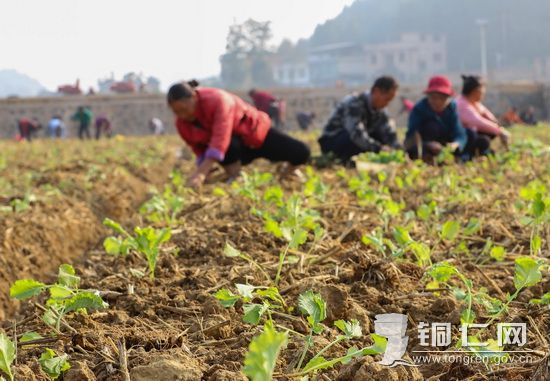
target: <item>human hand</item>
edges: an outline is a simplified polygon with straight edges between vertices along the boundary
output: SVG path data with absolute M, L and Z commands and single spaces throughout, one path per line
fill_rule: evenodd
M 191 188 L 196 189 L 200 188 L 203 184 L 205 180 L 206 176 L 203 173 L 199 172 L 195 172 L 187 179 L 186 186 L 187 186 Z

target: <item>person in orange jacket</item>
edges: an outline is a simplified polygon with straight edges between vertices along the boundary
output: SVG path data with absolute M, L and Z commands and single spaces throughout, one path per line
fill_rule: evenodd
M 235 95 L 220 89 L 198 87 L 198 82 L 192 81 L 174 84 L 168 91 L 167 102 L 176 117 L 176 128 L 182 139 L 191 147 L 197 158 L 197 167 L 188 180 L 187 185 L 195 188 L 201 186 L 215 163 L 220 163 L 231 180 L 240 174 L 241 167 L 258 158 L 264 158 L 274 162 L 288 162 L 284 174 L 289 174 L 309 160 L 310 151 L 307 145 L 274 128 L 268 115 L 264 112 L 258 110 Z

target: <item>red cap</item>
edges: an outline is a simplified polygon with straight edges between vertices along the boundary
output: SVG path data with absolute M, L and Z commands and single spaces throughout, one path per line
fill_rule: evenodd
M 443 76 L 435 76 L 430 79 L 427 89 L 423 93 L 439 93 L 444 94 L 449 96 L 453 96 L 454 92 L 451 81 L 447 77 Z

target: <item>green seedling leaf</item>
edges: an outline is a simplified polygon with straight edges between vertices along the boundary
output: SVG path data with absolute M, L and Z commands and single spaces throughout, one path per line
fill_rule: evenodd
M 505 248 L 500 246 L 495 246 L 491 248 L 490 253 L 490 257 L 494 259 L 498 262 L 501 262 L 505 260 L 506 255 Z
M 59 266 L 58 274 L 58 278 L 57 283 L 60 285 L 75 289 L 79 287 L 80 281 L 80 277 L 76 276 L 75 270 L 72 265 L 67 264 L 63 264 Z
M 21 337 L 19 340 L 20 343 L 24 343 L 36 340 L 42 339 L 44 337 L 39 334 L 35 332 L 31 331 L 32 332 L 25 332 Z
M 303 314 L 307 315 L 307 319 L 313 331 L 318 334 L 322 331 L 322 326 L 319 324 L 326 319 L 326 315 L 327 309 L 326 303 L 323 299 L 320 294 L 317 294 L 310 290 L 300 295 L 298 299 L 298 306 L 300 310 Z
M 426 244 L 418 242 L 413 242 L 409 245 L 409 249 L 412 251 L 416 258 L 417 262 L 420 266 L 430 266 L 432 262 L 431 261 L 431 250 Z
M 387 344 L 387 339 L 383 337 L 376 334 L 371 334 L 370 336 L 373 341 L 373 345 L 369 347 L 362 350 L 362 354 L 365 355 L 375 355 L 385 353 Z
M 226 308 L 233 307 L 236 303 L 236 302 L 240 300 L 240 297 L 232 293 L 230 290 L 223 288 L 216 292 L 214 296 L 219 302 L 220 300 L 221 305 Z
M 8 337 L 4 332 L 0 332 L 0 369 L 8 376 L 10 381 L 14 381 L 14 376 L 11 370 L 11 366 L 15 359 L 16 353 L 16 349 L 15 345 Z
M 249 324 L 256 325 L 258 324 L 263 314 L 268 310 L 269 306 L 266 304 L 244 304 L 243 307 L 243 313 L 244 311 L 243 320 L 244 322 Z
M 24 279 L 22 280 L 17 280 L 10 288 L 10 296 L 18 300 L 25 300 L 37 295 L 38 295 L 46 288 L 46 284 L 30 279 Z
M 280 333 L 275 330 L 270 323 L 265 325 L 263 333 L 252 340 L 245 358 L 243 371 L 245 375 L 249 377 L 251 381 L 271 381 L 273 376 L 274 369 L 280 352 L 282 348 L 287 346 L 288 336 L 286 332 Z
M 270 218 L 266 218 L 265 222 L 264 229 L 266 232 L 271 234 L 277 238 L 279 238 L 283 237 L 283 232 L 281 229 L 279 224 L 274 220 Z
M 481 228 L 481 224 L 478 218 L 471 218 L 464 230 L 464 235 L 469 236 L 471 236 L 477 233 Z
M 531 249 L 531 254 L 532 252 L 535 256 L 539 252 L 542 246 L 542 240 L 541 236 L 537 234 L 538 235 L 533 236 L 533 237 L 530 243 Z
M 442 239 L 450 242 L 454 241 L 457 237 L 459 233 L 460 229 L 460 224 L 456 221 L 448 221 L 446 222 L 445 222 L 442 228 L 441 233 L 440 235 Z
M 432 266 L 428 273 L 433 279 L 439 282 L 443 283 L 447 282 L 450 278 L 458 273 L 457 269 L 453 266 L 446 262 L 441 262 Z
M 474 323 L 475 319 L 475 314 L 472 310 L 466 309 L 465 309 L 461 314 L 460 318 L 461 324 L 470 324 Z
M 393 231 L 393 236 L 396 241 L 400 246 L 404 247 L 408 245 L 413 242 L 413 241 L 409 233 L 405 228 L 401 227 L 395 227 Z
M 233 247 L 230 243 L 226 242 L 224 249 L 224 252 L 223 252 L 226 257 L 236 258 L 237 257 L 241 257 L 242 255 L 240 251 Z
M 531 212 L 533 216 L 537 219 L 539 219 L 544 216 L 546 207 L 545 203 L 543 200 L 542 195 L 541 193 L 537 193 L 531 207 Z
M 121 239 L 114 237 L 108 237 L 104 240 L 103 245 L 105 250 L 108 254 L 115 255 L 124 255 L 123 250 L 123 242 Z
M 129 235 L 126 231 L 126 230 L 122 228 L 122 226 L 118 223 L 108 218 L 105 218 L 103 222 L 103 225 L 110 228 L 114 231 L 122 235 L 128 236 Z
M 344 336 L 349 339 L 353 338 L 357 338 L 362 336 L 362 331 L 361 327 L 359 323 L 356 319 L 354 319 L 349 322 L 342 320 L 335 321 L 334 324 L 343 334 L 344 332 Z
M 549 292 L 544 295 L 543 295 L 541 299 L 533 299 L 529 302 L 532 304 L 545 305 L 550 305 L 550 292 Z
M 52 350 L 47 347 L 40 357 L 39 362 L 41 366 L 43 371 L 53 380 L 55 380 L 61 376 L 64 372 L 71 368 L 71 367 L 68 361 L 68 355 L 57 356 L 57 354 Z
M 296 229 L 293 233 L 290 240 L 289 247 L 295 249 L 302 245 L 303 244 L 307 241 L 307 237 L 308 235 L 306 230 L 302 229 Z
M 279 290 L 275 287 L 270 287 L 266 289 L 260 289 L 256 290 L 255 295 L 258 297 L 263 298 L 267 298 L 273 301 L 274 302 L 284 305 L 284 302 L 282 297 L 279 292 Z
M 240 296 L 244 298 L 249 300 L 253 299 L 253 292 L 257 289 L 253 286 L 244 284 L 235 284 L 235 285 Z
M 537 261 L 530 257 L 520 257 L 515 260 L 515 268 L 514 283 L 516 290 L 520 290 L 524 288 L 534 286 L 542 280 L 542 276 L 541 269 L 542 265 Z
M 303 372 L 308 373 L 312 371 L 313 370 L 318 370 L 327 369 L 333 366 L 333 364 L 325 358 L 322 356 L 317 356 L 319 357 L 315 357 L 308 362 L 305 366 L 303 370 Z
M 50 298 L 55 300 L 64 299 L 71 297 L 74 293 L 72 289 L 66 287 L 61 285 L 54 285 L 49 288 Z
M 98 293 L 85 291 L 83 292 L 79 292 L 71 298 L 63 302 L 65 306 L 65 313 L 67 313 L 75 311 L 84 310 L 87 312 L 94 310 L 99 310 L 103 309 L 108 308 L 108 304 L 100 297 Z
M 228 194 L 227 193 L 224 189 L 219 187 L 215 187 L 212 192 L 214 196 L 220 197 L 224 197 Z

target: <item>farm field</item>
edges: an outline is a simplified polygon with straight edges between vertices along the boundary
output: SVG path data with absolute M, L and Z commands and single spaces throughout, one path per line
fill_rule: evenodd
M 232 184 L 212 183 L 197 192 L 184 187 L 186 173 L 193 167 L 193 159 L 177 137 L 149 138 L 121 138 L 89 143 L 37 141 L 30 144 L 0 143 L 0 332 L 0 375 L 7 380 L 190 380 L 226 381 L 243 380 L 326 380 L 349 381 L 378 380 L 549 380 L 550 370 L 550 125 L 536 128 L 516 127 L 512 130 L 514 145 L 507 151 L 463 165 L 452 164 L 444 155 L 438 167 L 411 162 L 396 154 L 364 155 L 357 170 L 340 167 L 303 169 L 304 179 L 277 180 L 276 167 L 260 161 L 248 167 L 240 180 Z M 376 314 L 407 314 L 407 350 L 400 363 L 395 368 L 379 363 L 389 351 L 386 338 L 377 331 Z M 526 323 L 527 333 L 524 345 L 498 345 L 497 323 Z M 450 342 L 443 346 L 423 345 L 422 338 L 424 323 L 450 323 Z M 425 362 L 417 354 L 427 351 L 436 359 L 450 353 L 469 354 L 480 362 Z M 462 345 L 462 324 L 489 323 L 488 327 L 470 331 L 467 346 Z M 530 361 L 513 361 L 519 349 Z M 304 136 L 314 146 L 314 136 Z

